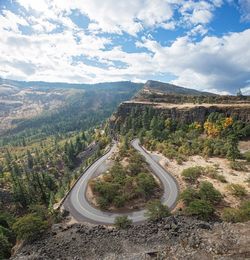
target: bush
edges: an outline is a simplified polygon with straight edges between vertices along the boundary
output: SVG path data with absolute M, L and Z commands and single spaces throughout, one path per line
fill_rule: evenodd
M 200 166 L 194 166 L 196 167 L 191 167 L 183 170 L 182 173 L 183 178 L 187 181 L 191 183 L 194 183 L 203 172 L 204 170 L 204 168 Z
M 124 206 L 126 201 L 126 199 L 122 196 L 116 196 L 114 199 L 114 203 L 115 207 L 119 208 Z
M 160 200 L 152 200 L 147 203 L 147 210 L 145 214 L 145 216 L 149 218 L 150 220 L 154 221 L 170 216 L 171 213 L 170 212 L 167 206 L 162 204 Z
M 47 208 L 43 205 L 35 204 L 33 204 L 29 206 L 29 209 L 30 213 L 36 214 L 39 217 L 43 220 L 44 220 L 48 219 L 49 215 Z
M 247 191 L 244 186 L 243 186 L 239 184 L 231 184 L 227 186 L 227 188 L 230 192 L 233 195 L 237 197 L 243 197 L 247 195 Z
M 108 208 L 109 204 L 109 201 L 104 197 L 98 197 L 97 200 L 97 202 L 100 208 L 104 210 Z
M 132 223 L 132 220 L 127 217 L 129 216 L 117 216 L 115 219 L 115 226 L 120 229 L 125 229 L 129 227 Z
M 11 245 L 6 236 L 0 232 L 0 259 L 8 259 L 10 257 Z
M 245 201 L 238 209 L 232 208 L 225 208 L 222 214 L 222 218 L 224 221 L 236 223 L 237 222 L 242 222 L 249 221 L 250 219 L 250 201 Z
M 154 190 L 157 186 L 157 184 L 154 178 L 151 174 L 141 173 L 137 176 L 137 179 L 138 191 L 143 197 L 147 198 L 151 196 L 154 191 Z
M 187 206 L 186 211 L 189 215 L 193 215 L 205 220 L 209 219 L 209 217 L 213 215 L 214 211 L 214 209 L 210 202 L 204 200 L 198 199 L 197 199 L 193 201 Z
M 210 183 L 206 181 L 205 181 L 201 183 L 200 188 L 198 193 L 201 200 L 204 200 L 210 202 L 211 204 L 215 204 L 220 202 L 222 198 L 222 196 L 220 192 L 214 188 L 214 186 Z
M 239 209 L 231 208 L 225 208 L 223 211 L 222 215 L 222 219 L 227 222 L 234 222 L 232 223 L 240 222 L 240 218 Z
M 243 156 L 244 156 L 244 158 L 248 161 L 246 162 L 250 162 L 250 151 L 246 151 L 248 152 L 245 152 Z
M 210 178 L 218 180 L 223 183 L 226 183 L 227 181 L 225 177 L 217 172 L 217 169 L 213 167 L 206 167 L 205 172 L 206 170 L 206 172 Z
M 224 176 L 220 174 L 214 174 L 216 175 L 212 176 L 212 178 L 216 179 L 223 183 L 227 183 L 227 181 L 225 177 L 226 176 Z
M 34 214 L 28 214 L 23 217 L 19 218 L 13 225 L 13 229 L 16 234 L 18 239 L 26 240 L 30 241 L 35 239 L 39 237 L 39 235 L 45 231 L 48 227 L 48 225 L 47 221 L 42 220 L 40 217 Z
M 193 201 L 198 198 L 198 195 L 196 190 L 192 188 L 187 188 L 181 193 L 180 198 L 184 203 L 187 206 Z
M 246 171 L 248 170 L 244 162 L 235 161 L 231 161 L 230 164 L 231 169 L 238 171 Z

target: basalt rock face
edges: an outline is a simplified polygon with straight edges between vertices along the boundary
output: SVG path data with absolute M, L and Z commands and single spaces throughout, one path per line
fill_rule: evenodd
M 249 235 L 250 229 L 250 223 L 237 224 L 221 223 L 216 222 L 210 223 L 183 216 L 172 216 L 156 223 L 151 222 L 131 227 L 126 230 L 118 230 L 114 228 L 108 228 L 101 226 L 90 226 L 82 224 L 75 224 L 71 226 L 64 224 L 55 224 L 50 231 L 38 240 L 21 248 L 12 259 L 18 260 L 41 259 L 45 260 L 52 259 L 111 259 L 197 259 L 248 259 L 250 256 L 250 239 Z
M 227 116 L 231 116 L 236 119 L 238 119 L 246 123 L 250 123 L 250 104 L 242 105 L 237 104 L 233 105 L 232 104 L 228 105 L 224 104 L 212 105 L 208 104 L 202 105 L 192 105 L 188 104 L 186 108 L 184 103 L 184 105 L 165 104 L 163 105 L 158 103 L 123 102 L 119 107 L 117 111 L 113 116 L 110 121 L 111 128 L 114 129 L 118 126 L 124 123 L 126 117 L 132 113 L 136 117 L 142 115 L 145 110 L 150 107 L 163 118 L 165 119 L 169 118 L 179 123 L 187 123 L 189 124 L 195 122 L 204 123 L 209 114 L 213 112 L 217 112 L 225 114 Z

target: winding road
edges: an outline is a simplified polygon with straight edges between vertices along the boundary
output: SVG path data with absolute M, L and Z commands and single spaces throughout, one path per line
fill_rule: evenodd
M 117 144 L 115 143 L 112 147 L 108 153 L 103 156 L 90 166 L 77 182 L 76 184 L 68 195 L 63 204 L 63 207 L 70 212 L 70 213 L 78 222 L 86 221 L 97 224 L 113 224 L 117 216 L 122 215 L 126 215 L 135 223 L 142 222 L 146 220 L 145 214 L 145 210 L 141 210 L 127 213 L 120 214 L 116 213 L 112 213 L 99 210 L 90 205 L 86 198 L 86 191 L 88 182 L 92 177 L 96 175 L 99 169 L 105 165 L 106 160 L 113 154 L 116 148 Z M 175 206 L 177 199 L 179 191 L 177 183 L 171 174 L 170 174 L 143 149 L 139 144 L 139 139 L 134 139 L 131 143 L 134 148 L 143 155 L 146 161 L 150 166 L 153 172 L 161 181 L 163 185 L 164 189 L 164 193 L 161 199 L 162 203 L 166 205 L 171 209 Z

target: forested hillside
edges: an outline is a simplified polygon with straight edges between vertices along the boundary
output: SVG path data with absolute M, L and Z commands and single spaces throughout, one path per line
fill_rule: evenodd
M 14 93 L 10 96 L 9 94 L 5 95 L 7 90 L 0 95 L 6 108 L 6 103 L 12 101 L 11 106 L 10 105 L 2 115 L 2 124 L 1 128 L 7 128 L 2 133 L 0 140 L 1 145 L 11 144 L 15 145 L 32 140 L 36 141 L 49 135 L 64 133 L 79 130 L 85 130 L 102 122 L 111 115 L 119 104 L 124 100 L 128 100 L 141 88 L 141 84 L 126 82 L 105 83 L 90 85 L 85 85 L 75 84 L 77 85 L 63 84 L 43 83 L 42 85 L 33 83 L 14 82 L 17 87 L 12 87 Z M 14 106 L 13 101 L 18 102 L 18 106 Z M 10 126 L 4 127 L 6 120 Z M 34 86 L 27 89 L 27 86 Z M 52 84 L 52 89 L 49 88 Z M 35 112 L 31 113 L 32 109 Z
M 122 101 L 128 100 L 137 92 L 141 85 L 128 82 L 107 83 L 92 85 L 80 85 L 41 83 L 34 83 L 6 81 L 4 86 L 0 93 L 2 109 L 1 113 L 0 166 L 0 259 L 10 256 L 10 251 L 17 239 L 32 240 L 37 237 L 54 223 L 60 220 L 60 214 L 53 209 L 53 205 L 61 200 L 79 176 L 90 163 L 102 154 L 111 140 L 107 132 L 105 121 L 115 110 Z

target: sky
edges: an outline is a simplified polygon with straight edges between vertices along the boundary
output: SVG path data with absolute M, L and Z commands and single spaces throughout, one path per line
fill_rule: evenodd
M 243 93 L 250 94 L 250 0 L 215 0 L 211 1 L 179 0 L 0 0 L 0 77 L 17 80 L 80 83 L 90 83 L 127 80 L 138 82 L 144 82 L 149 79 L 167 82 L 186 87 L 223 94 L 230 93 L 234 94 L 241 88 Z

